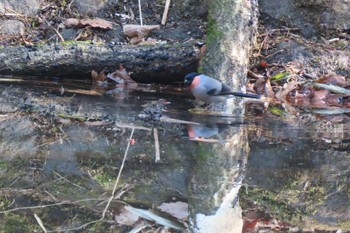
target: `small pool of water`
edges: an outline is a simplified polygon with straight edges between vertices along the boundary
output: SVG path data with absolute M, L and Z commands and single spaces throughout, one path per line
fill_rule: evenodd
M 11 229 L 34 230 L 40 227 L 27 213 L 37 214 L 49 230 L 71 229 L 100 218 L 107 200 L 116 182 L 125 155 L 125 161 L 116 192 L 120 197 L 109 205 L 111 215 L 120 217 L 121 210 L 120 201 L 136 208 L 155 209 L 165 203 L 186 203 L 190 215 L 184 219 L 169 218 L 174 222 L 180 221 L 181 227 L 174 231 L 187 227 L 203 232 L 203 223 L 209 233 L 210 227 L 226 229 L 230 232 L 257 232 L 262 229 L 274 231 L 284 230 L 306 232 L 310 229 L 327 230 L 350 230 L 349 186 L 350 168 L 350 126 L 346 116 L 314 115 L 297 108 L 291 113 L 281 107 L 283 114 L 278 114 L 256 101 L 245 103 L 245 115 L 228 115 L 193 110 L 195 106 L 191 96 L 178 88 L 152 85 L 140 85 L 136 88 L 90 86 L 89 82 L 52 80 L 45 81 L 29 80 L 18 83 L 2 83 L 0 87 L 3 94 L 0 101 L 2 111 L 0 121 L 0 176 L 2 208 L 0 214 L 11 213 L 14 219 L 5 217 L 1 222 L 5 224 L 16 223 Z M 114 228 L 124 231 L 135 229 L 136 221 L 120 225 L 119 218 L 109 216 L 97 224 L 90 224 L 87 228 L 93 232 Z M 167 224 L 153 219 L 143 220 L 149 229 L 156 226 L 147 225 L 149 220 L 162 225 Z M 25 208 L 39 205 L 49 205 L 44 208 Z M 71 202 L 68 206 L 58 204 L 63 201 Z M 27 224 L 25 229 L 18 226 L 19 222 Z

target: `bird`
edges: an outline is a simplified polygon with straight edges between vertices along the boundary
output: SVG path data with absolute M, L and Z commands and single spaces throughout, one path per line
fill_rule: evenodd
M 224 102 L 228 98 L 232 98 L 233 96 L 259 99 L 261 97 L 260 95 L 243 93 L 241 92 L 235 92 L 227 85 L 216 79 L 210 77 L 203 74 L 200 74 L 196 72 L 191 72 L 184 77 L 184 82 L 185 86 L 189 86 L 190 91 L 197 100 L 210 104 L 215 104 Z

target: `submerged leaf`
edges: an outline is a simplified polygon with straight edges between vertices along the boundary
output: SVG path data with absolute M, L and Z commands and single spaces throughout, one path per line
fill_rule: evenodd
M 269 109 L 270 112 L 274 114 L 279 116 L 283 116 L 287 115 L 286 111 L 285 111 L 282 109 L 274 106 L 270 106 Z

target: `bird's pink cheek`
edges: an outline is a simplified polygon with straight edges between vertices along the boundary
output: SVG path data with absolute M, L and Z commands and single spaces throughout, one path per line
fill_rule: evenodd
M 192 89 L 196 87 L 200 84 L 200 77 L 198 76 L 196 76 L 193 80 L 191 84 L 190 89 Z

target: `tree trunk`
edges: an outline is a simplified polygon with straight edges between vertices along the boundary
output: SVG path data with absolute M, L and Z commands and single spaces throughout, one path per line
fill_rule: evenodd
M 21 46 L 15 47 L 4 47 L 0 49 L 0 74 L 6 75 L 52 76 L 70 78 L 90 78 L 91 70 L 101 71 L 105 68 L 115 70 L 119 67 L 119 64 L 123 64 L 128 72 L 132 72 L 131 77 L 136 81 L 145 83 L 156 82 L 160 82 L 167 83 L 182 80 L 185 74 L 196 69 L 198 65 L 198 61 L 196 53 L 192 44 L 183 44 L 136 46 L 126 45 L 110 46 L 106 44 L 97 44 L 77 43 L 71 44 L 57 43 L 47 45 L 28 47 Z
M 190 191 L 189 200 L 192 232 L 204 233 L 219 232 L 223 233 L 238 232 L 242 230 L 243 223 L 241 213 L 241 209 L 238 202 L 238 193 L 244 174 L 244 169 L 249 149 L 246 129 L 239 127 L 227 127 L 224 144 L 208 145 L 199 144 L 195 156 L 197 160 L 192 170 L 189 187 Z M 214 0 L 209 3 L 207 42 L 206 52 L 199 71 L 213 77 L 217 78 L 231 86 L 235 90 L 242 90 L 244 87 L 252 42 L 257 28 L 257 7 L 254 0 Z M 239 117 L 243 117 L 244 109 L 241 98 L 237 98 L 227 102 L 228 113 Z

